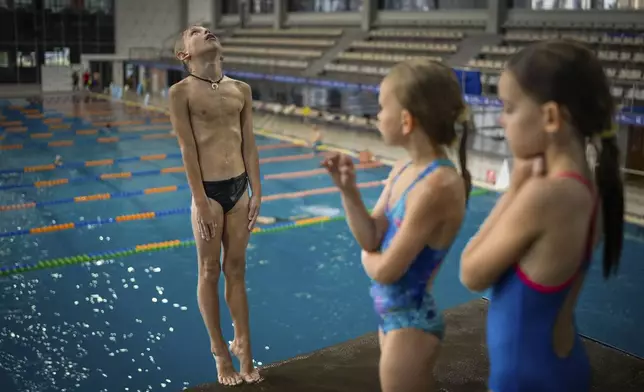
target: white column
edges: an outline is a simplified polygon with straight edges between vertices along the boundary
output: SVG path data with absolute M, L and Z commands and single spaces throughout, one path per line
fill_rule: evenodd
M 115 85 L 122 86 L 124 85 L 124 72 L 123 68 L 124 66 L 123 61 L 114 61 L 112 65 L 112 80 Z
M 274 29 L 279 29 L 283 28 L 286 20 L 287 14 L 287 6 L 286 1 L 280 1 L 278 0 L 273 2 L 274 12 L 273 11 L 274 19 L 273 25 Z
M 211 5 L 210 9 L 211 13 L 211 29 L 215 30 L 219 28 L 221 26 L 219 26 L 221 18 L 222 10 L 222 1 L 224 0 L 211 0 Z

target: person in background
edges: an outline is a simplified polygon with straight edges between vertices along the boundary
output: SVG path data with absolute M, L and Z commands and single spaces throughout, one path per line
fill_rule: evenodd
M 319 128 L 317 124 L 313 124 L 311 128 L 311 147 L 316 155 L 319 150 L 319 148 L 323 143 L 323 134 L 321 130 Z
M 101 74 L 98 72 L 94 72 L 91 79 L 90 83 L 92 92 L 98 93 L 102 92 L 102 87 Z
M 359 154 L 359 162 L 362 163 L 369 163 L 374 161 L 375 159 L 374 155 L 372 154 L 370 150 L 367 149 L 362 151 Z
M 79 89 L 79 81 L 80 77 L 78 71 L 76 70 L 75 69 L 72 73 L 71 77 L 72 79 L 72 91 L 78 91 Z
M 85 89 L 89 89 L 90 81 L 90 74 L 89 70 L 86 70 L 83 74 L 83 88 Z

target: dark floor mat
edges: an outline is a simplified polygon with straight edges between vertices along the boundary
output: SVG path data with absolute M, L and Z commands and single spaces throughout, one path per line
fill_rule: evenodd
M 266 380 L 256 385 L 245 385 L 233 388 L 235 391 L 316 392 L 346 391 L 375 392 L 379 391 L 377 367 L 379 352 L 376 334 L 369 334 L 357 339 L 265 367 L 261 371 Z M 484 341 L 484 320 L 486 301 L 477 300 L 447 311 L 445 315 L 448 328 L 444 346 L 435 371 L 439 389 L 448 392 L 485 392 L 488 367 Z M 629 356 L 594 342 L 586 340 L 586 344 L 593 368 L 593 392 L 644 392 L 644 361 Z M 187 389 L 193 392 L 205 392 L 230 391 L 231 387 L 225 387 L 215 384 L 207 384 Z

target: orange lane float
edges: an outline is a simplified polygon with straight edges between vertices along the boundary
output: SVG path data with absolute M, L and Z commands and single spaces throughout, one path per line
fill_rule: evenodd
M 300 178 L 309 177 L 326 173 L 326 169 L 321 168 L 310 170 L 300 171 L 284 173 L 280 173 L 264 175 L 263 178 L 267 180 L 272 179 L 285 179 Z M 379 162 L 372 162 L 368 163 L 359 164 L 355 165 L 355 170 L 363 170 L 381 167 L 383 164 Z

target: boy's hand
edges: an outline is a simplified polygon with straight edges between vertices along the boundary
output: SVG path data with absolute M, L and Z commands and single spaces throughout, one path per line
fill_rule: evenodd
M 248 230 L 252 231 L 256 223 L 260 210 L 261 198 L 257 196 L 252 196 L 249 202 L 249 213 L 248 217 L 249 221 Z
M 215 237 L 215 231 L 217 227 L 216 222 L 216 216 L 211 205 L 209 203 L 201 206 L 197 206 L 197 216 L 198 230 L 200 234 L 202 239 L 208 241 Z

